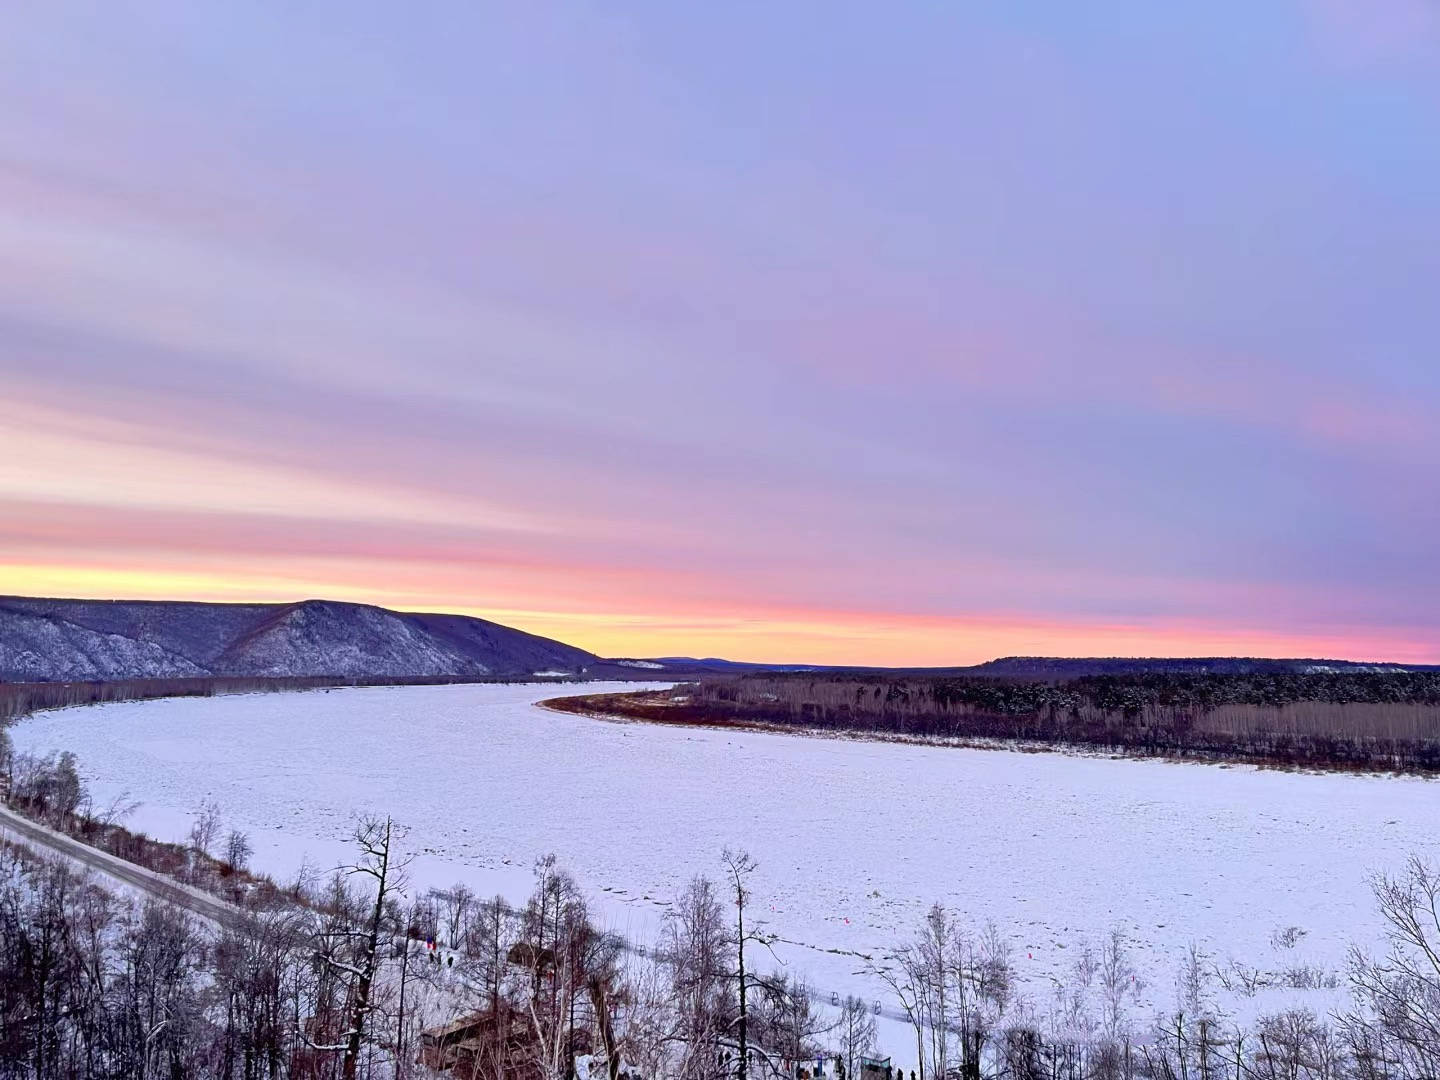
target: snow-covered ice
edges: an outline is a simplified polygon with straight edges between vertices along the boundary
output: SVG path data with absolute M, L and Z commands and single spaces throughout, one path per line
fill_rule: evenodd
M 935 747 L 598 721 L 539 709 L 533 702 L 560 692 L 593 692 L 615 686 L 466 685 L 356 689 L 115 704 L 41 714 L 14 730 L 20 750 L 74 749 L 101 805 L 124 793 L 143 802 L 130 826 L 179 840 L 201 800 L 217 801 L 226 826 L 250 830 L 261 868 L 291 876 L 305 853 L 321 866 L 336 864 L 352 817 L 363 811 L 387 812 L 409 827 L 418 883 L 444 885 L 463 879 L 478 891 L 524 898 L 534 858 L 551 850 L 577 876 L 616 930 L 642 940 L 654 932 L 665 903 L 696 873 L 716 874 L 723 845 L 746 847 L 760 862 L 753 889 L 759 910 L 783 940 L 780 956 L 824 990 L 884 996 L 854 953 L 877 953 L 908 935 L 931 902 L 944 901 L 977 927 L 992 918 L 1009 938 L 1027 991 L 1041 1005 L 1085 942 L 1095 945 L 1118 923 L 1134 941 L 1149 1008 L 1170 1006 L 1182 950 L 1193 939 L 1222 963 L 1228 956 L 1259 967 L 1301 961 L 1339 968 L 1349 942 L 1374 943 L 1380 930 L 1366 883 L 1371 871 L 1399 869 L 1409 852 L 1433 853 L 1440 826 L 1440 788 L 1426 779 L 1297 773 L 1076 755 Z M 1306 932 L 1299 946 L 1280 957 L 1270 939 L 1291 925 Z

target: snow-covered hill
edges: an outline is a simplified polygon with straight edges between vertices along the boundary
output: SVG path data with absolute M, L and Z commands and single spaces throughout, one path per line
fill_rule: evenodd
M 49 599 L 0 597 L 0 681 L 97 680 L 199 676 L 331 676 L 376 678 L 434 676 L 522 676 L 541 671 L 579 674 L 598 659 L 583 650 L 484 620 L 462 616 L 403 613 L 372 606 L 316 600 L 278 605 Z
M 152 640 L 144 640 L 42 614 L 0 608 L 0 680 L 27 681 L 54 680 L 72 681 L 116 679 L 134 677 L 181 677 L 206 675 L 206 669 Z

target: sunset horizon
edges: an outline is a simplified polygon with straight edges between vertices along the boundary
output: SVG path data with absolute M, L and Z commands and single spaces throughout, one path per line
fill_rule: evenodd
M 908 3 L 433 0 L 420 4 L 48 0 L 8 12 L 0 60 L 0 1080 L 1379 1080 L 1437 1080 L 1440 1037 L 1440 0 L 913 0 Z
M 967 667 L 1006 657 L 1105 658 L 1247 658 L 1337 660 L 1363 664 L 1440 665 L 1428 643 L 1380 645 L 1378 652 L 1354 651 L 1351 639 L 1339 635 L 1296 638 L 1241 632 L 1221 626 L 1178 629 L 1127 625 L 1041 626 L 1033 622 L 963 621 L 932 617 L 905 618 L 870 612 L 822 613 L 824 617 L 797 618 L 794 613 L 760 613 L 747 617 L 698 612 L 691 616 L 608 611 L 589 613 L 549 612 L 428 602 L 359 588 L 312 591 L 245 587 L 165 591 L 163 581 L 157 591 L 67 592 L 38 588 L 7 593 L 26 598 L 283 606 L 313 601 L 359 604 L 412 613 L 454 614 L 484 619 L 582 648 L 603 658 L 693 657 L 723 659 L 740 663 L 892 668 Z M 32 580 L 60 582 L 91 579 L 42 572 Z
M 710 654 L 769 662 L 956 665 L 1008 654 L 1308 655 L 1440 663 L 1435 477 L 1440 469 L 1440 307 L 1439 112 L 1440 22 L 1425 4 L 1295 0 L 1243 15 L 1245 36 L 1211 13 L 1118 6 L 1085 19 L 1041 6 L 809 20 L 801 12 L 449 13 L 446 34 L 394 12 L 364 11 L 336 27 L 314 12 L 198 18 L 163 3 L 136 17 L 100 11 L 71 35 L 59 8 L 29 13 L 6 48 L 10 120 L 0 138 L 0 352 L 8 407 L 0 422 L 0 593 L 278 602 L 309 596 L 484 615 L 607 654 Z

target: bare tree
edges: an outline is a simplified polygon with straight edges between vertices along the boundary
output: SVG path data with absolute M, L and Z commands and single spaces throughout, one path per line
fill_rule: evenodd
M 918 1065 L 923 1073 L 925 1058 L 925 1032 L 924 989 L 925 975 L 923 963 L 912 944 L 906 942 L 880 961 L 872 961 L 868 966 L 869 972 L 885 984 L 901 1008 L 914 1033 Z
M 877 1031 L 874 1015 L 866 1002 L 851 994 L 845 998 L 840 1009 L 840 1017 L 837 1029 L 837 1057 L 843 1068 L 842 1080 L 854 1080 L 858 1075 L 860 1058 L 873 1054 Z
M 78 763 L 75 753 L 65 751 L 60 754 L 54 769 L 53 778 L 52 810 L 60 827 L 65 828 L 86 799 L 86 790 L 78 772 Z
M 8 730 L 9 722 L 0 718 L 0 805 L 10 806 L 15 784 L 15 766 L 16 758 L 11 737 Z
M 223 1023 L 219 1040 L 219 1075 L 248 1077 L 279 1076 L 285 1068 L 294 1037 L 291 1014 L 300 996 L 300 973 L 308 959 L 302 946 L 305 913 L 293 908 L 281 907 L 246 913 L 240 921 L 225 926 L 214 946 L 212 961 L 215 993 L 224 1006 Z
M 443 922 L 444 939 L 453 948 L 459 948 L 470 912 L 476 900 L 474 893 L 463 883 L 458 883 L 449 890 L 432 890 L 433 896 L 438 905 Z
M 399 867 L 393 865 L 391 848 L 395 830 L 390 817 L 382 822 L 375 818 L 363 821 L 355 832 L 354 839 L 361 852 L 361 859 L 347 869 L 349 873 L 369 877 L 375 890 L 375 898 L 368 924 L 364 929 L 363 948 L 360 965 L 354 971 L 355 979 L 349 1029 L 342 1067 L 343 1080 L 354 1080 L 370 1007 L 370 997 L 380 959 L 379 947 L 386 904 L 392 894 L 403 888 L 403 875 Z
M 369 1022 L 373 1009 L 372 994 L 382 960 L 381 942 L 387 927 L 387 914 L 406 886 L 403 861 L 397 861 L 392 850 L 398 831 L 390 818 L 365 817 L 357 825 L 352 836 L 359 854 L 355 862 L 340 868 L 340 875 L 333 883 L 324 907 L 334 913 L 317 933 L 317 961 L 343 992 L 344 1029 L 323 1043 L 309 1039 L 312 1050 L 341 1052 L 343 1080 L 354 1080 L 370 1033 Z M 351 878 L 368 879 L 368 887 L 374 890 L 373 900 L 367 900 L 367 913 L 353 919 L 348 916 L 355 904 L 344 883 Z
M 249 860 L 254 851 L 247 834 L 239 830 L 231 830 L 227 835 L 224 847 L 224 860 L 234 871 L 243 871 L 247 868 Z
M 915 951 L 930 1036 L 930 1051 L 929 1058 L 934 1076 L 942 1078 L 948 1075 L 949 1043 L 952 1021 L 951 1013 L 956 995 L 947 992 L 964 977 L 963 950 L 963 934 L 955 918 L 936 902 L 925 916 L 920 934 L 915 942 Z
M 1122 927 L 1116 925 L 1111 929 L 1102 952 L 1100 964 L 1100 980 L 1102 989 L 1103 1029 L 1106 1038 L 1113 1041 L 1126 1040 L 1130 1036 L 1128 1004 L 1137 1000 L 1142 988 L 1138 974 L 1130 958 L 1128 941 Z
M 531 977 L 523 1008 L 529 1020 L 529 1053 L 534 1069 L 553 1080 L 574 1078 L 575 1034 L 588 1009 L 602 1039 L 614 1047 L 614 1032 L 604 1030 L 610 1021 L 609 990 L 617 947 L 593 926 L 585 900 L 571 875 L 557 868 L 554 855 L 548 855 L 535 864 L 536 887 L 521 919 L 522 931 L 517 953 Z
M 960 923 L 938 904 L 927 911 L 915 936 L 881 961 L 871 963 L 869 970 L 886 985 L 901 1007 L 915 1034 L 918 1071 L 923 1076 L 946 1077 L 951 1071 L 951 1035 L 958 1036 L 961 1075 L 969 1080 L 978 1080 L 987 1046 L 994 1034 L 1000 1030 L 1012 1002 L 1014 977 L 1007 944 L 993 923 L 977 938 L 967 933 Z
M 1386 926 L 1390 947 L 1387 955 L 1376 960 L 1354 949 L 1349 960 L 1349 978 L 1358 1005 L 1344 1019 L 1350 1041 L 1376 1069 L 1391 1069 L 1406 1077 L 1440 1075 L 1440 869 L 1413 856 L 1400 876 L 1379 875 L 1372 880 L 1372 889 Z
M 693 1080 L 706 1076 L 717 1050 L 717 1038 L 723 1026 L 728 944 L 724 911 L 713 882 L 704 876 L 693 878 L 668 911 L 663 929 L 661 954 L 669 974 L 674 1012 L 673 1033 L 662 1040 L 676 1043 L 681 1049 L 681 1058 L 675 1070 L 680 1077 Z
M 190 844 L 196 853 L 203 856 L 208 856 L 220 830 L 220 810 L 218 804 L 209 800 L 202 802 L 196 813 L 189 837 Z
M 825 1050 L 824 1038 L 829 1036 L 840 1022 L 837 1016 L 818 1007 L 813 989 L 804 980 L 780 974 L 765 981 L 762 994 L 752 1001 L 750 1016 L 751 1038 L 770 1053 L 790 1062 L 798 1062 L 821 1057 Z
M 746 945 L 758 944 L 770 951 L 773 939 L 762 931 L 759 922 L 746 926 L 745 917 L 750 898 L 747 881 L 758 865 L 747 852 L 727 848 L 722 851 L 721 860 L 725 870 L 727 889 L 732 893 L 735 910 L 734 930 L 731 944 L 735 951 L 736 967 L 730 976 L 735 982 L 738 999 L 738 1012 L 735 1026 L 738 1050 L 737 1073 L 739 1080 L 747 1080 L 750 1054 L 748 1027 L 751 986 L 764 984 L 746 966 Z M 768 985 L 771 994 L 781 992 L 778 987 Z
M 688 1048 L 693 1044 L 681 1034 L 689 1029 L 687 1007 L 676 971 L 667 954 L 661 963 L 650 963 L 643 957 L 629 965 L 623 992 L 628 1002 L 621 1043 L 625 1063 L 644 1077 L 666 1076 L 689 1080 L 704 1074 L 701 1067 L 707 1056 L 713 1061 L 714 1039 L 702 1039 L 703 1052 L 691 1055 Z
M 1090 945 L 1085 945 L 1071 966 L 1064 982 L 1057 984 L 1055 992 L 1056 1010 L 1051 1019 L 1053 1032 L 1059 1040 L 1076 1043 L 1088 1043 L 1094 1039 L 1100 1025 L 1095 1013 L 1093 996 L 1100 963 Z

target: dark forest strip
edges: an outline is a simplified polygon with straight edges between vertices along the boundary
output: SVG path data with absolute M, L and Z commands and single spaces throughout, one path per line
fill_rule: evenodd
M 1078 747 L 1128 755 L 1228 760 L 1325 769 L 1430 773 L 1440 771 L 1440 673 L 1356 673 L 1217 675 L 1153 674 L 1091 677 L 1054 681 L 832 673 L 762 674 L 708 678 L 667 691 L 553 699 L 544 704 L 562 711 L 666 723 L 815 730 L 921 738 L 978 739 Z

